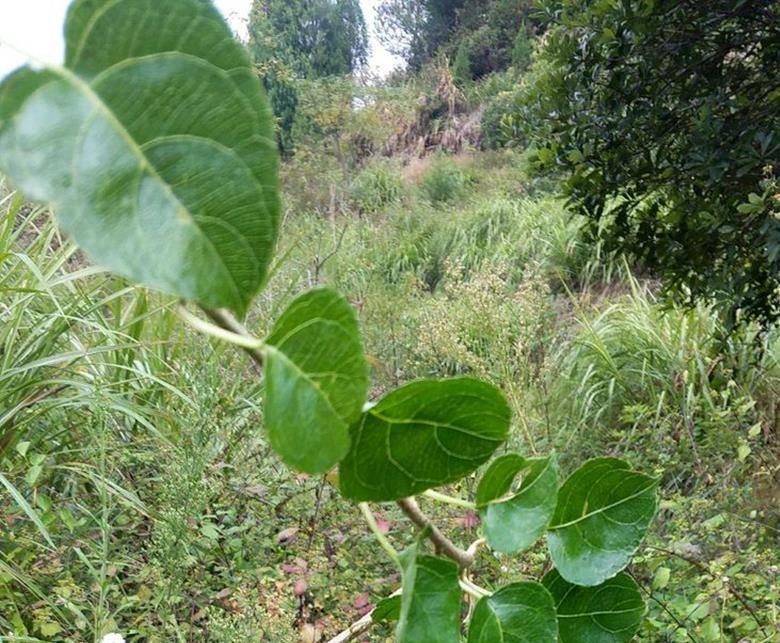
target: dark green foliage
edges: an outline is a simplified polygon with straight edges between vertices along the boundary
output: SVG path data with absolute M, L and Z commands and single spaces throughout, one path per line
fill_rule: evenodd
M 403 590 L 399 619 L 396 631 L 396 643 L 451 643 L 459 638 L 460 625 L 461 592 L 458 582 L 458 567 L 453 561 L 419 553 L 419 545 L 414 544 L 400 556 Z
M 455 378 L 447 380 L 422 380 L 408 384 L 392 392 L 364 413 L 363 417 L 352 427 L 352 448 L 339 468 L 341 492 L 350 500 L 393 501 L 457 480 L 486 462 L 508 435 L 511 412 L 501 392 L 489 384 L 470 378 Z
M 502 553 L 512 553 L 527 550 L 545 531 L 555 510 L 558 485 L 557 465 L 553 457 L 527 459 L 515 454 L 509 454 L 494 460 L 480 481 L 477 491 L 477 506 L 479 507 L 486 539 L 492 548 Z M 520 480 L 516 489 L 512 487 L 516 479 Z
M 574 207 L 599 227 L 609 246 L 630 252 L 663 277 L 667 289 L 682 300 L 715 299 L 733 322 L 746 317 L 772 321 L 780 315 L 780 230 L 770 186 L 780 163 L 780 86 L 776 77 L 780 59 L 780 4 L 776 0 L 691 2 L 635 0 L 614 3 L 577 1 L 563 4 L 550 0 L 544 4 L 556 26 L 538 63 L 544 71 L 540 81 L 530 86 L 515 118 L 518 124 L 530 123 L 541 161 L 555 172 L 563 172 L 565 191 Z
M 292 131 L 298 102 L 297 79 L 312 79 L 348 75 L 367 62 L 368 38 L 364 17 L 358 0 L 311 0 L 307 2 L 291 2 L 284 0 L 254 0 L 250 21 L 250 51 L 258 67 L 279 124 L 279 143 L 282 150 L 290 153 L 293 149 Z
M 655 515 L 657 502 L 656 489 L 660 480 L 631 470 L 625 461 L 614 458 L 598 458 L 588 462 L 570 475 L 558 492 L 557 505 L 548 532 L 548 545 L 554 563 L 563 577 L 571 583 L 590 586 L 597 585 L 624 569 L 637 549 Z
M 626 573 L 622 573 L 596 587 L 582 587 L 570 584 L 562 577 L 556 569 L 552 569 L 543 579 L 543 584 L 553 596 L 558 615 L 560 643 L 624 643 L 632 640 L 638 629 L 646 609 L 643 598 L 635 581 Z
M 537 582 L 520 582 L 503 587 L 490 596 L 481 599 L 475 608 L 469 632 L 468 643 L 556 643 L 558 639 L 558 630 L 555 605 L 552 597 L 546 588 Z
M 524 19 L 530 12 L 530 0 L 476 0 L 469 2 L 462 0 L 384 0 L 379 9 L 380 38 L 389 49 L 404 58 L 412 70 L 417 70 L 441 50 L 456 61 L 456 78 L 461 81 L 479 78 L 491 72 L 504 69 L 512 63 L 513 47 L 519 31 L 525 29 Z

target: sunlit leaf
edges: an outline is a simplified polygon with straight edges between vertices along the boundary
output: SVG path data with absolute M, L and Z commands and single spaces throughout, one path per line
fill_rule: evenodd
M 25 66 L 0 84 L 0 167 L 29 198 L 52 205 L 64 230 L 97 262 L 129 278 L 211 307 L 229 307 L 241 314 L 265 278 L 278 230 L 277 157 L 271 115 L 245 50 L 235 39 L 214 6 L 201 0 L 75 0 L 70 9 L 66 26 L 66 66 L 35 70 Z
M 469 378 L 458 378 L 447 380 L 427 380 L 411 383 L 389 394 L 363 415 L 351 429 L 352 448 L 340 467 L 340 487 L 345 496 L 354 500 L 389 501 L 410 496 L 431 488 L 458 480 L 483 464 L 507 437 L 510 419 L 510 411 L 502 394 L 494 386 Z
M 544 533 L 556 507 L 557 495 L 557 467 L 553 457 L 527 459 L 515 454 L 508 454 L 495 460 L 486 471 L 479 483 L 476 498 L 482 519 L 485 536 L 493 549 L 506 554 L 526 550 Z M 521 481 L 519 487 L 512 493 L 512 484 L 519 474 Z
M 468 643 L 555 643 L 558 639 L 558 630 L 555 605 L 552 597 L 548 590 L 537 582 L 520 582 L 503 587 L 490 596 L 480 599 L 474 611 L 469 632 Z
M 366 398 L 368 387 L 368 368 L 364 355 L 355 312 L 347 300 L 332 290 L 321 288 L 307 292 L 292 303 L 277 322 L 266 341 L 266 356 L 265 420 L 270 442 L 288 465 L 308 473 L 325 473 L 334 466 L 347 454 L 350 444 L 349 425 L 359 417 Z
M 553 596 L 557 610 L 559 631 L 559 642 L 564 643 L 623 643 L 631 640 L 638 630 L 646 608 L 638 587 L 631 577 L 625 573 L 621 573 L 598 586 L 584 587 L 568 583 L 554 568 L 543 579 L 543 584 Z
M 615 458 L 597 458 L 586 463 L 569 477 L 559 490 L 557 506 L 548 533 L 548 544 L 553 561 L 560 574 L 569 582 L 579 585 L 598 585 L 624 569 L 637 549 L 655 514 L 657 505 L 656 488 L 660 480 L 631 470 L 629 463 Z

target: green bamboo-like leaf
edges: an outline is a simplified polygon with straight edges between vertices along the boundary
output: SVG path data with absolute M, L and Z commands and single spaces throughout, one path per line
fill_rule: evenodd
M 400 615 L 396 630 L 396 643 L 452 643 L 460 640 L 460 627 L 461 593 L 458 580 L 458 566 L 452 561 L 418 553 L 418 545 L 414 544 L 400 556 L 403 589 Z
M 352 448 L 340 467 L 340 488 L 347 498 L 362 501 L 390 501 L 410 496 L 459 479 L 482 465 L 507 437 L 511 414 L 503 395 L 494 386 L 469 378 L 458 378 L 447 380 L 425 380 L 412 383 L 394 391 L 365 413 L 351 429 Z
M 327 472 L 347 454 L 350 446 L 349 425 L 358 419 L 366 399 L 369 383 L 367 363 L 365 359 L 355 312 L 345 298 L 330 289 L 322 288 L 307 292 L 294 301 L 276 323 L 265 343 L 266 370 L 265 421 L 271 444 L 288 465 L 302 471 L 315 474 Z
M 535 582 L 519 582 L 501 588 L 492 595 L 481 599 L 475 609 L 471 622 L 468 639 L 468 643 L 555 643 L 558 639 L 558 626 L 556 618 L 556 608 L 551 595 L 545 587 Z
M 66 65 L 37 71 L 25 66 L 0 83 L 0 167 L 30 199 L 52 205 L 64 230 L 97 262 L 129 278 L 211 308 L 226 307 L 242 313 L 265 278 L 277 235 L 278 215 L 277 159 L 272 117 L 248 57 L 211 3 L 205 0 L 77 0 L 70 6 L 66 27 Z
M 484 474 L 478 486 L 476 498 L 482 520 L 485 536 L 492 548 L 499 552 L 508 553 L 523 551 L 529 547 L 544 533 L 556 507 L 557 497 L 557 466 L 553 457 L 527 459 L 517 454 L 508 454 L 495 460 Z M 511 492 L 512 484 L 518 475 L 522 476 L 520 486 L 515 492 Z
M 557 506 L 548 531 L 548 546 L 556 568 L 567 581 L 578 585 L 597 586 L 626 567 L 642 540 L 655 514 L 657 505 L 656 488 L 660 480 L 631 470 L 629 463 L 615 458 L 597 458 L 586 463 L 569 477 L 559 491 Z
M 639 629 L 646 607 L 637 585 L 627 573 L 621 573 L 596 587 L 583 587 L 568 583 L 554 568 L 546 574 L 542 582 L 552 595 L 557 609 L 559 636 L 560 643 L 623 643 L 631 640 Z

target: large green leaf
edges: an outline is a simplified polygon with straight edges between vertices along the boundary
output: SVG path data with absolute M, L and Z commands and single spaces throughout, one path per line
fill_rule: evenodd
M 656 490 L 659 480 L 631 470 L 629 464 L 616 458 L 597 458 L 586 463 L 569 477 L 559 491 L 557 505 L 548 533 L 548 546 L 556 568 L 567 581 L 580 585 L 598 585 L 624 569 L 637 549 L 655 514 L 657 503 Z
M 424 490 L 458 480 L 484 463 L 507 436 L 511 414 L 503 395 L 494 386 L 469 378 L 457 378 L 448 380 L 424 380 L 409 384 L 389 394 L 363 415 L 352 428 L 352 448 L 340 467 L 340 487 L 346 497 L 362 501 L 390 501 L 414 495 Z
M 396 643 L 453 643 L 460 640 L 460 627 L 461 593 L 458 580 L 459 567 L 453 561 L 420 554 L 416 543 L 400 555 L 403 588 L 400 617 L 396 629 Z
M 216 9 L 206 0 L 76 0 L 70 7 L 66 28 L 66 66 L 37 70 L 24 66 L 0 84 L 0 168 L 32 199 L 52 205 L 64 230 L 97 262 L 129 278 L 211 307 L 229 307 L 241 314 L 265 278 L 277 235 L 278 219 L 277 157 L 271 114 L 244 48 L 235 40 Z
M 492 595 L 481 599 L 475 609 L 471 622 L 468 639 L 468 643 L 555 643 L 558 639 L 558 629 L 555 606 L 552 596 L 541 584 L 534 582 L 519 582 L 501 588 Z
M 277 322 L 265 342 L 266 380 L 264 414 L 270 442 L 289 466 L 310 473 L 324 473 L 331 469 L 347 454 L 350 444 L 349 425 L 358 419 L 366 399 L 369 384 L 368 367 L 364 355 L 355 312 L 345 298 L 330 289 L 321 288 L 307 292 L 292 303 Z
M 621 573 L 600 585 L 593 587 L 583 587 L 568 583 L 554 568 L 546 574 L 542 582 L 554 598 L 558 617 L 559 641 L 563 643 L 623 643 L 631 640 L 638 630 L 645 612 L 645 605 L 638 587 L 632 578 L 625 573 Z
M 479 483 L 476 497 L 486 539 L 492 548 L 502 553 L 511 553 L 526 550 L 544 533 L 556 507 L 557 495 L 557 466 L 553 457 L 527 459 L 517 454 L 508 454 L 495 460 L 486 471 Z M 513 483 L 519 474 L 521 478 L 520 485 L 515 492 L 511 492 Z

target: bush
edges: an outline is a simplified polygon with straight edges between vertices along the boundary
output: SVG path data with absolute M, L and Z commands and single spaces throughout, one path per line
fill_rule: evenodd
M 351 200 L 354 206 L 362 213 L 375 213 L 400 200 L 405 192 L 405 184 L 403 179 L 389 163 L 378 163 L 364 169 L 353 182 L 351 193 Z
M 425 198 L 434 205 L 444 204 L 460 198 L 465 192 L 467 185 L 467 177 L 463 170 L 450 158 L 440 157 L 432 166 L 422 179 L 421 189 Z
M 560 25 L 548 33 L 540 64 L 544 70 L 529 87 L 515 119 L 519 129 L 528 123 L 541 160 L 555 172 L 564 172 L 565 192 L 580 213 L 603 225 L 602 235 L 612 247 L 630 251 L 663 277 L 668 292 L 687 303 L 715 300 L 732 325 L 742 319 L 777 320 L 780 316 L 780 227 L 772 205 L 774 178 L 780 166 L 780 93 L 770 81 L 780 61 L 780 18 L 777 1 L 735 2 L 728 0 L 690 3 L 673 0 L 595 3 L 546 1 Z M 604 215 L 618 197 L 619 207 Z

